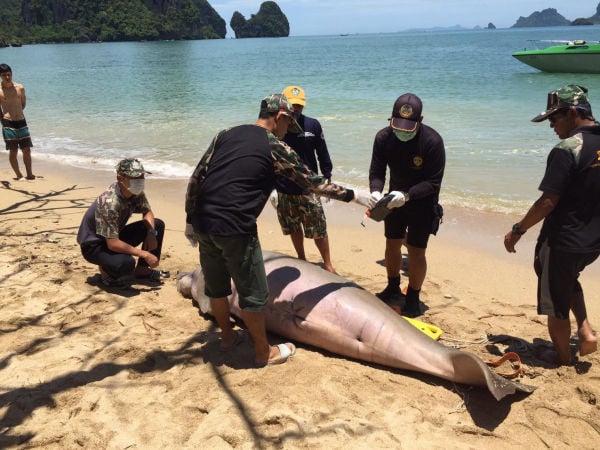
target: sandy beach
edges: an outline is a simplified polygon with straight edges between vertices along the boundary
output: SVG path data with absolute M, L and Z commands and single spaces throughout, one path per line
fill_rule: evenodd
M 34 158 L 34 172 L 44 177 L 33 181 L 15 181 L 6 160 L 0 170 L 0 286 L 0 448 L 97 449 L 272 449 L 473 448 L 598 448 L 600 437 L 600 352 L 579 358 L 574 366 L 557 368 L 535 357 L 538 351 L 549 345 L 545 317 L 537 316 L 535 300 L 536 280 L 532 267 L 532 252 L 539 225 L 527 233 L 513 255 L 505 252 L 501 239 L 517 217 L 448 208 L 438 236 L 431 238 L 428 254 L 429 272 L 421 295 L 427 309 L 420 319 L 443 329 L 441 343 L 473 352 L 487 362 L 510 350 L 520 354 L 524 369 L 518 381 L 538 387 L 531 395 L 517 394 L 497 402 L 487 390 L 448 382 L 431 376 L 354 361 L 299 344 L 297 354 L 285 364 L 261 369 L 250 368 L 251 348 L 244 344 L 227 353 L 219 352 L 216 326 L 176 291 L 176 273 L 194 270 L 199 256 L 183 237 L 185 181 L 147 179 L 147 193 L 155 214 L 167 223 L 161 268 L 172 273 L 163 285 L 135 283 L 130 290 L 113 290 L 97 285 L 97 268 L 83 260 L 75 239 L 79 223 L 90 202 L 114 180 L 113 174 L 42 163 Z M 371 221 L 361 226 L 362 211 L 358 206 L 331 201 L 326 206 L 333 264 L 341 275 L 376 293 L 387 282 L 383 265 L 384 242 L 382 225 Z M 294 254 L 289 238 L 282 235 L 273 210 L 268 203 L 258 222 L 263 249 Z M 581 275 L 591 324 L 600 328 L 600 266 L 598 262 Z M 306 242 L 308 260 L 318 265 L 320 259 L 313 242 Z M 272 343 L 283 342 L 279 336 L 271 336 Z

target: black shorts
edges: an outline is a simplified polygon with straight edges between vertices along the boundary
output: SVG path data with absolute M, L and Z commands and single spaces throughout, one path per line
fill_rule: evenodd
M 538 278 L 537 300 L 538 304 L 538 314 L 551 316 L 560 319 L 568 319 L 572 300 L 578 296 L 582 295 L 582 289 L 578 279 L 581 272 L 588 265 L 595 261 L 599 256 L 600 252 L 584 253 L 572 253 L 550 248 L 547 241 L 537 242 L 535 250 L 534 268 Z
M 385 237 L 388 239 L 402 239 L 406 237 L 406 243 L 412 247 L 421 248 L 427 248 L 429 236 L 436 233 L 443 214 L 441 206 L 438 204 L 425 203 L 409 203 L 402 207 L 393 209 L 391 213 L 384 219 L 385 227 Z

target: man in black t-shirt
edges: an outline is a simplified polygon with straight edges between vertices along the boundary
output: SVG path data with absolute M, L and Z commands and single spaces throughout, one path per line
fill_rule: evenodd
M 594 119 L 585 86 L 568 85 L 548 94 L 547 110 L 532 119 L 535 123 L 549 119 L 550 125 L 561 140 L 552 150 L 548 156 L 545 174 L 539 186 L 542 195 L 531 207 L 522 220 L 514 225 L 505 237 L 504 243 L 508 252 L 515 252 L 515 244 L 527 230 L 543 219 L 543 223 L 536 247 L 534 265 L 538 280 L 538 314 L 548 315 L 548 330 L 557 354 L 551 356 L 559 364 L 570 364 L 572 360 L 570 346 L 571 329 L 568 310 L 572 310 L 577 322 L 580 357 L 597 351 L 597 338 L 588 320 L 582 287 L 578 280 L 580 272 L 600 256 L 600 126 Z
M 382 197 L 388 166 L 390 175 L 389 188 L 394 197 L 387 205 L 392 211 L 385 219 L 385 235 L 386 239 L 385 262 L 388 281 L 386 288 L 376 295 L 391 306 L 394 300 L 400 297 L 401 245 L 405 244 L 408 250 L 409 265 L 408 270 L 408 285 L 402 314 L 413 317 L 421 315 L 420 302 L 420 291 L 425 278 L 427 269 L 426 252 L 429 236 L 436 233 L 441 219 L 441 208 L 438 201 L 445 165 L 445 148 L 441 136 L 432 128 L 422 123 L 422 102 L 416 95 L 408 93 L 401 96 L 395 101 L 389 125 L 378 132 L 374 141 L 369 174 L 369 185 L 371 193 L 370 207 L 374 206 Z
M 259 116 L 255 123 L 237 126 L 223 130 L 217 134 L 191 176 L 186 193 L 186 236 L 192 245 L 199 245 L 200 261 L 205 281 L 205 294 L 210 298 L 211 310 L 221 331 L 221 351 L 227 351 L 240 342 L 239 335 L 231 326 L 228 298 L 232 293 L 231 281 L 237 290 L 243 319 L 254 345 L 255 363 L 260 367 L 284 362 L 295 353 L 294 344 L 288 343 L 271 346 L 267 340 L 264 311 L 269 300 L 267 281 L 257 229 L 257 219 L 274 188 L 276 176 L 284 176 L 308 191 L 346 202 L 354 201 L 364 206 L 368 204 L 368 195 L 332 183 L 308 169 L 294 151 L 281 140 L 289 129 L 299 132 L 300 128 L 293 116 L 293 108 L 283 94 L 272 94 L 261 101 Z

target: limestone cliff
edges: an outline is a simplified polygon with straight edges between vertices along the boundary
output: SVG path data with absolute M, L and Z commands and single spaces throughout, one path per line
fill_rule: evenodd
M 594 15 L 587 18 L 577 18 L 571 22 L 558 13 L 556 9 L 551 8 L 535 12 L 526 18 L 521 16 L 511 28 L 524 27 L 539 27 L 554 26 L 577 25 L 589 25 L 600 24 L 600 3 L 596 6 L 596 11 Z
M 230 25 L 234 32 L 236 38 L 269 37 L 285 37 L 289 36 L 289 22 L 277 4 L 273 1 L 266 1 L 261 4 L 259 11 L 248 20 L 239 12 L 235 11 L 230 21 Z
M 59 42 L 119 41 L 174 39 L 205 39 L 224 38 L 226 33 L 226 23 L 206 0 L 0 0 L 0 37 L 13 41 L 18 39 L 26 43 Z
M 592 16 L 588 18 L 579 18 L 574 21 L 573 20 L 573 25 L 587 25 L 600 24 L 600 3 L 599 3 L 596 9 L 596 13 Z
M 570 25 L 570 21 L 558 13 L 556 9 L 552 8 L 548 8 L 540 12 L 536 11 L 527 17 L 520 16 L 516 23 L 511 28 L 528 27 L 537 27 L 560 26 Z

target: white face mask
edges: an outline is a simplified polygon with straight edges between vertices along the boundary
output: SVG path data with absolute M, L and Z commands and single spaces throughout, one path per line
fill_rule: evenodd
M 145 185 L 145 180 L 143 179 L 130 179 L 129 183 L 129 187 L 127 188 L 131 194 L 135 195 L 139 195 L 144 191 Z
M 407 142 L 413 139 L 417 133 L 417 130 L 416 130 L 412 132 L 406 132 L 394 129 L 393 131 L 397 139 L 403 142 Z

